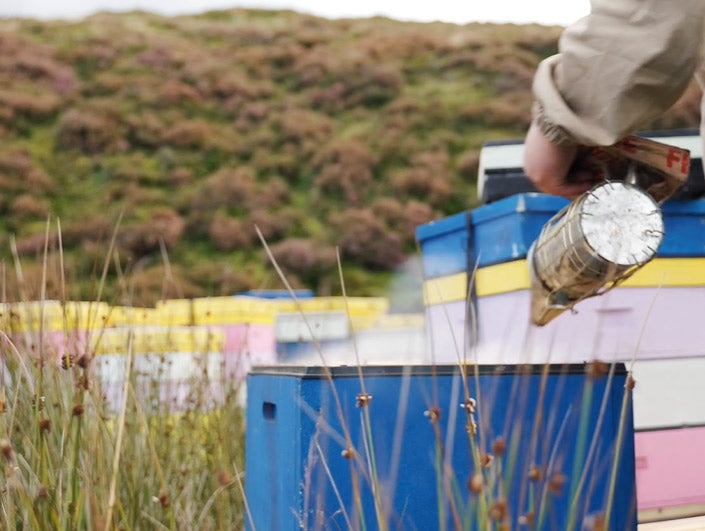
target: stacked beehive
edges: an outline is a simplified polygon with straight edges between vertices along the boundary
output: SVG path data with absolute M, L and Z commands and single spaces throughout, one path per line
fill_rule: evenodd
M 171 300 L 163 301 L 156 306 L 161 316 L 163 327 L 183 326 L 202 327 L 223 334 L 224 342 L 222 350 L 224 373 L 228 379 L 242 379 L 252 364 L 273 364 L 276 360 L 276 347 L 273 326 L 278 307 L 277 301 L 247 297 L 210 297 L 204 298 Z
M 450 362 L 460 359 L 482 364 L 573 363 L 595 360 L 632 362 L 638 384 L 634 394 L 636 459 L 639 509 L 643 519 L 662 517 L 667 510 L 675 514 L 705 513 L 705 456 L 700 449 L 704 441 L 705 399 L 693 375 L 701 374 L 705 361 L 705 328 L 700 324 L 705 307 L 705 199 L 667 202 L 663 207 L 666 235 L 657 257 L 621 285 L 601 296 L 580 302 L 575 313 L 566 312 L 543 328 L 530 325 L 529 271 L 526 261 L 527 252 L 546 221 L 568 202 L 562 199 L 531 193 L 515 195 L 477 209 L 418 228 L 417 235 L 423 254 L 429 334 L 438 359 Z
M 181 409 L 196 400 L 206 406 L 224 400 L 224 389 L 237 388 L 253 365 L 274 365 L 283 359 L 290 363 L 305 363 L 313 355 L 320 363 L 320 355 L 313 343 L 314 336 L 329 363 L 356 363 L 352 337 L 356 338 L 358 355 L 366 361 L 379 361 L 390 342 L 398 345 L 403 337 L 405 346 L 401 353 L 418 357 L 423 344 L 423 325 L 418 316 L 388 316 L 389 300 L 379 297 L 315 297 L 311 294 L 297 293 L 296 303 L 286 292 L 275 296 L 267 292 L 246 295 L 165 300 L 158 303 L 155 308 L 112 307 L 105 303 L 46 300 L 0 305 L 0 328 L 23 352 L 50 362 L 67 365 L 83 357 L 91 358 L 104 395 L 111 407 L 120 404 L 127 367 L 127 352 L 133 353 L 133 374 L 140 396 L 147 398 L 157 408 Z
M 219 330 L 212 330 L 206 327 L 188 326 L 165 327 L 149 325 L 131 327 L 107 328 L 94 337 L 92 350 L 104 394 L 109 404 L 119 405 L 127 372 L 128 353 L 134 353 L 132 368 L 133 383 L 140 397 L 147 399 L 156 410 L 175 411 L 192 405 L 210 407 L 222 401 L 224 334 Z
M 66 355 L 74 358 L 86 353 L 90 343 L 90 339 L 97 331 L 109 326 L 110 307 L 105 303 L 78 301 L 70 301 L 63 303 L 53 300 L 0 304 L 0 328 L 21 350 L 38 358 L 42 356 L 48 361 L 61 361 Z

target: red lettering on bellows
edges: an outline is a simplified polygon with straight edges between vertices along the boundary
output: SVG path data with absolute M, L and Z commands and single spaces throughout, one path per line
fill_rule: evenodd
M 689 170 L 690 155 L 686 152 L 681 163 L 681 173 L 685 175 L 686 174 L 687 174 Z
M 666 163 L 668 168 L 674 167 L 673 166 L 673 164 L 677 162 L 682 162 L 679 154 L 679 150 L 672 148 L 671 147 L 668 151 Z

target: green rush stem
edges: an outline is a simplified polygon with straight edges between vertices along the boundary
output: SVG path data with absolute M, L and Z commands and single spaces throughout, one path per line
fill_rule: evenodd
M 61 525 L 59 516 L 56 511 L 55 509 L 51 510 L 51 525 L 48 527 L 51 529 L 60 529 Z
M 468 511 L 464 510 L 462 493 L 456 477 L 454 476 L 448 481 L 449 485 L 448 490 L 449 494 L 452 498 L 458 517 L 456 523 L 462 531 L 469 528 L 468 521 Z
M 478 528 L 483 530 L 488 528 L 488 503 L 484 489 L 483 492 L 477 495 L 479 508 L 477 512 L 477 518 Z M 473 457 L 475 473 L 478 473 L 484 476 L 480 461 L 479 451 L 473 435 L 469 431 L 468 433 L 471 449 L 471 453 Z
M 503 469 L 502 464 L 502 457 L 497 457 L 495 461 L 496 463 L 495 480 L 497 485 L 497 491 L 496 489 L 498 499 L 506 499 L 505 492 L 505 486 L 502 480 L 502 473 Z
M 42 455 L 40 463 L 42 465 L 39 476 L 40 481 L 40 485 L 47 489 L 50 487 L 49 482 L 50 475 L 48 472 L 50 453 L 46 439 L 49 435 L 47 434 L 42 437 L 40 433 L 41 438 L 39 450 Z M 45 528 L 49 528 L 49 522 L 48 515 L 51 509 L 48 500 L 44 500 L 45 509 L 42 513 L 43 521 Z
M 462 530 L 462 524 L 456 501 L 456 499 L 453 495 L 452 486 L 449 484 L 451 480 L 446 477 L 447 470 L 444 467 L 443 472 L 443 484 L 444 490 L 449 502 L 450 506 L 451 516 L 452 516 L 455 529 L 459 531 Z
M 369 404 L 363 406 L 363 414 L 365 433 L 368 443 L 368 449 L 372 478 L 373 496 L 379 531 L 386 531 L 388 527 L 384 514 L 382 504 L 379 481 L 375 455 L 375 448 L 373 444 L 373 440 L 369 410 Z
M 442 518 L 444 529 L 445 527 L 445 511 L 442 510 L 444 506 L 442 497 L 445 495 L 450 506 L 450 510 L 455 530 L 462 530 L 462 524 L 455 499 L 452 494 L 449 482 L 446 478 L 452 475 L 447 473 L 444 455 L 444 448 L 442 433 L 439 425 L 440 419 L 436 419 L 432 424 L 436 443 L 436 450 L 437 488 L 437 494 L 442 498 L 438 500 L 439 510 L 439 518 L 441 518 L 441 512 L 443 513 Z
M 620 415 L 620 420 L 615 450 L 615 457 L 613 461 L 609 486 L 607 503 L 605 511 L 605 524 L 609 527 L 611 512 L 614 499 L 614 494 L 621 453 L 622 443 L 624 438 L 626 415 L 629 403 L 629 399 L 631 395 L 631 391 L 627 388 L 631 378 L 631 372 L 628 372 L 625 382 L 625 387 L 622 400 Z
M 493 462 L 488 465 L 487 474 L 487 490 L 490 496 L 490 500 L 497 500 L 497 482 L 498 478 L 495 470 L 493 470 L 494 466 L 494 457 Z
M 601 402 L 600 409 L 585 461 L 585 465 L 582 470 L 575 494 L 571 503 L 571 512 L 577 504 L 579 495 L 587 479 L 588 473 L 588 465 L 592 462 L 597 446 L 599 435 L 603 424 L 608 403 L 611 396 L 612 383 L 616 364 L 612 363 L 608 372 L 607 381 Z
M 8 422 L 7 414 L 8 410 L 12 411 L 14 416 L 17 404 L 17 386 L 7 385 L 7 387 L 14 388 L 13 404 L 7 408 L 0 416 L 0 439 L 4 437 L 7 441 L 11 441 L 10 437 L 12 424 L 12 416 Z M 5 518 L 5 529 L 12 529 L 11 522 L 14 522 L 14 496 L 7 495 L 0 498 L 0 507 Z M 4 492 L 9 492 L 6 469 L 3 467 L 0 473 L 0 479 L 4 480 L 0 484 Z M 7 361 L 0 375 L 5 376 L 4 372 L 8 370 Z M 4 393 L 3 398 L 6 402 L 11 398 Z M 5 393 L 6 384 L 3 383 L 1 390 Z M 14 379 L 11 381 L 14 383 Z
M 82 508 L 84 501 L 84 495 L 82 491 L 79 491 L 73 517 L 75 523 L 73 529 L 81 529 L 83 520 L 83 512 Z
M 536 415 L 534 419 L 533 428 L 530 445 L 529 458 L 537 467 L 536 456 L 538 443 L 539 433 L 543 419 L 543 409 L 546 391 L 546 387 L 550 365 L 546 363 L 542 370 L 539 391 L 539 395 L 536 406 Z M 522 511 L 524 506 L 525 492 L 526 483 L 522 483 L 519 498 L 519 510 Z M 535 512 L 536 508 L 533 503 L 534 500 L 529 504 L 530 512 Z
M 33 431 L 34 447 L 33 464 L 32 469 L 37 472 L 37 476 L 40 475 L 43 467 L 42 436 L 40 425 L 42 403 L 43 381 L 43 375 L 44 369 L 42 360 L 39 365 L 38 385 L 34 399 L 34 422 Z M 30 479 L 29 485 L 31 488 L 31 477 Z
M 26 514 L 26 518 L 30 519 L 34 527 L 30 526 L 30 529 L 41 529 L 39 521 L 37 517 L 35 506 L 32 499 L 28 495 L 24 485 L 21 488 L 17 489 L 18 494 L 20 498 L 20 503 L 24 505 L 27 508 L 31 508 L 31 510 L 28 510 Z M 14 528 L 19 528 L 16 524 Z
M 67 525 L 66 529 L 70 530 L 75 528 L 73 518 L 74 512 L 73 514 L 72 507 L 77 510 L 78 494 L 79 496 L 78 479 L 79 453 L 80 447 L 80 440 L 82 421 L 82 416 L 74 417 L 76 420 L 76 424 L 72 462 L 70 482 L 71 486 L 71 496 L 69 501 Z
M 14 526 L 10 524 L 15 521 L 14 512 L 15 505 L 14 502 L 14 496 L 8 495 L 3 497 L 3 501 L 0 505 L 4 510 L 2 511 L 5 516 L 6 526 L 5 524 L 5 529 L 12 529 Z M 8 486 L 7 476 L 3 473 L 4 482 L 3 489 L 7 491 L 9 490 L 9 484 Z
M 555 458 L 570 414 L 570 407 L 569 407 L 557 433 L 555 443 L 550 455 L 546 472 L 547 476 L 554 473 Z M 539 509 L 538 528 L 542 530 L 545 517 L 551 502 L 551 496 L 548 496 L 547 488 L 548 476 L 544 480 Z
M 445 514 L 443 500 L 444 499 L 443 492 L 443 471 L 442 473 L 443 460 L 441 446 L 437 439 L 436 446 L 436 467 L 435 465 L 436 473 L 436 489 L 437 499 L 438 521 L 439 525 L 438 527 L 439 531 L 445 531 L 446 527 L 445 522 Z
M 446 529 L 444 502 L 443 504 L 444 496 L 447 497 L 450 507 L 451 515 L 453 519 L 455 529 L 462 529 L 462 525 L 453 496 L 446 487 L 445 475 L 444 454 L 443 450 L 444 446 L 438 421 L 432 421 L 433 428 L 436 444 L 436 482 L 437 500 L 439 523 L 439 529 L 442 530 Z
M 581 473 L 581 467 L 588 465 L 584 461 L 590 408 L 592 401 L 594 385 L 592 381 L 588 379 L 585 389 L 581 409 L 581 413 L 576 450 L 571 477 L 571 483 L 569 493 L 569 498 L 572 502 L 569 511 L 569 520 L 567 529 L 571 531 L 575 527 L 577 515 L 577 502 L 576 491 Z
M 512 482 L 514 477 L 514 473 L 518 456 L 518 449 L 521 433 L 521 422 L 519 429 L 513 431 L 511 441 L 509 448 L 507 466 L 504 468 L 506 476 L 504 479 L 504 486 L 506 490 L 507 487 L 511 488 Z M 521 507 L 516 509 L 521 513 Z
M 152 459 L 160 484 L 161 490 L 167 493 L 166 483 L 163 471 L 155 445 L 154 440 L 156 434 L 156 430 L 152 430 L 148 424 L 146 416 L 143 409 L 140 404 L 137 396 L 134 387 L 130 386 L 129 391 L 135 408 L 137 412 L 137 417 L 141 422 L 149 448 Z M 176 529 L 174 513 L 173 508 L 170 503 L 168 510 L 170 529 Z M 157 421 L 163 423 L 163 419 Z
M 366 531 L 366 526 L 365 517 L 360 494 L 359 488 L 359 484 L 356 472 L 354 466 L 353 459 L 349 459 L 350 467 L 351 479 L 353 491 L 353 495 L 356 508 L 359 516 L 360 522 L 360 527 L 362 531 Z
M 47 255 L 50 224 L 50 219 L 47 217 L 43 250 L 42 271 L 40 290 L 39 321 L 38 326 L 38 344 L 39 366 L 38 383 L 35 398 L 35 447 L 38 453 L 37 458 L 36 469 L 40 477 L 40 483 L 44 465 L 44 453 L 42 450 L 42 442 L 43 435 L 39 425 L 41 419 L 42 399 L 44 392 L 44 365 L 45 361 L 44 340 L 45 304 L 46 286 L 47 264 Z
M 473 505 L 475 505 L 475 501 L 473 499 L 473 495 L 469 494 L 467 509 L 465 512 L 463 520 L 463 530 L 471 529 L 472 519 L 472 514 L 474 510 Z
M 334 479 L 332 475 L 324 454 L 317 440 L 315 440 L 315 447 L 318 452 L 321 463 L 327 476 L 336 498 L 340 506 L 340 511 L 349 529 L 353 529 L 352 523 L 351 523 L 344 504 Z M 250 519 L 250 524 L 253 530 L 254 529 L 254 525 Z M 307 528 L 305 521 L 302 527 Z M 248 517 L 249 515 L 249 510 L 246 505 L 246 510 L 248 510 Z M 244 491 L 243 493 L 243 499 L 244 497 Z

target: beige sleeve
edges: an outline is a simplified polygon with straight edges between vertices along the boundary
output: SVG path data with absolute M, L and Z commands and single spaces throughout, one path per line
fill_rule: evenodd
M 559 53 L 543 61 L 537 69 L 533 86 L 535 100 L 534 119 L 549 139 L 557 143 L 575 143 L 587 145 L 610 145 L 645 126 L 673 105 L 686 88 L 701 61 L 705 27 L 705 0 L 593 0 L 590 14 L 565 30 L 559 42 Z

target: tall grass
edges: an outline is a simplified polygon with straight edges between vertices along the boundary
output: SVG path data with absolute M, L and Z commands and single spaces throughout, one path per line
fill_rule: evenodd
M 242 470 L 243 444 L 243 417 L 235 399 L 237 388 L 227 392 L 224 405 L 216 410 L 208 407 L 206 382 L 193 381 L 191 394 L 183 406 L 171 412 L 168 400 L 155 412 L 152 403 L 159 394 L 161 383 L 140 381 L 133 372 L 126 381 L 122 414 L 116 417 L 114 404 L 105 399 L 99 382 L 92 379 L 90 367 L 83 362 L 64 368 L 49 362 L 42 367 L 4 337 L 2 346 L 5 353 L 2 384 L 3 412 L 0 418 L 0 429 L 5 467 L 0 479 L 5 495 L 0 498 L 0 507 L 8 528 L 21 523 L 22 527 L 101 528 L 108 527 L 139 528 L 147 522 L 159 522 L 169 528 L 190 528 L 197 523 L 207 527 L 228 528 L 241 522 L 241 497 L 234 485 L 238 470 Z M 109 522 L 103 521 L 111 506 L 115 512 Z
M 237 477 L 243 466 L 244 425 L 241 409 L 233 397 L 216 410 L 202 407 L 197 382 L 187 408 L 173 413 L 165 406 L 159 414 L 149 413 L 148 397 L 136 395 L 134 373 L 127 382 L 123 414 L 119 416 L 101 394 L 100 383 L 91 379 L 91 368 L 76 365 L 64 368 L 49 362 L 42 367 L 4 337 L 0 424 L 0 443 L 4 464 L 0 477 L 0 512 L 4 528 L 41 529 L 134 529 L 145 528 L 192 529 L 233 529 L 243 524 L 242 496 L 236 485 Z
M 15 302 L 3 304 L 0 350 L 0 528 L 11 529 L 236 529 L 244 526 L 242 477 L 244 468 L 244 420 L 237 383 L 202 371 L 180 386 L 159 380 L 163 371 L 158 367 L 152 375 L 134 370 L 131 334 L 124 347 L 127 363 L 124 381 L 117 388 L 101 379 L 96 347 L 104 330 L 98 325 L 88 330 L 94 340 L 66 343 L 67 351 L 59 358 L 44 328 L 44 300 L 32 303 L 39 313 L 19 316 L 30 304 L 20 293 Z M 76 333 L 64 312 L 64 339 Z M 108 251 L 103 277 L 113 257 Z M 16 272 L 21 281 L 21 267 L 16 259 Z M 21 329 L 12 326 L 19 319 L 24 323 Z M 166 354 L 161 361 L 165 366 L 170 363 Z M 45 270 L 48 262 L 45 248 Z

